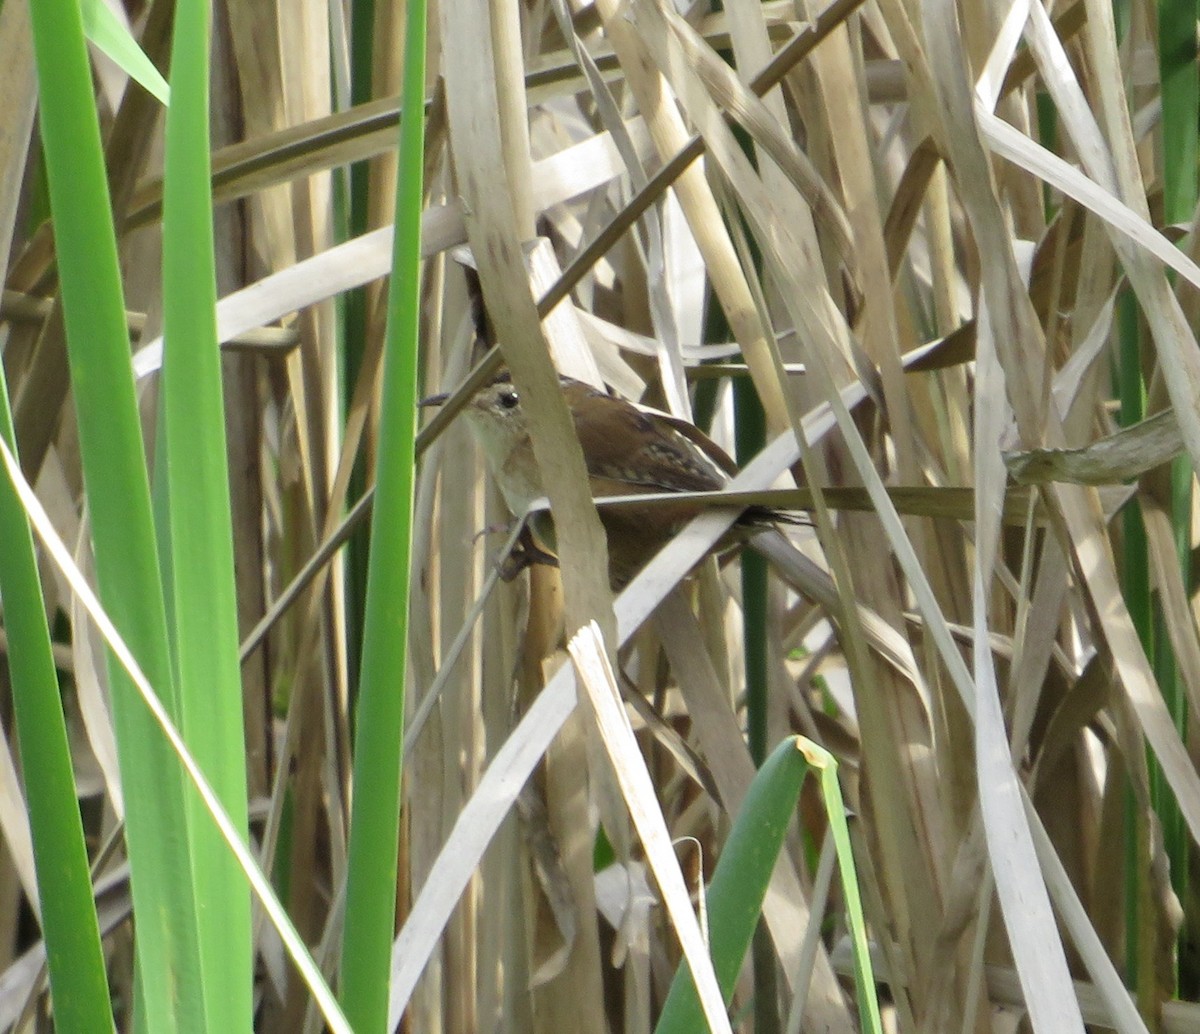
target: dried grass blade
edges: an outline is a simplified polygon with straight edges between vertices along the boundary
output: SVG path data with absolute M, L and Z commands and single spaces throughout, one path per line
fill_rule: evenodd
M 1108 145 L 1102 136 L 1065 53 L 1041 4 L 1032 4 L 1027 29 L 1033 53 L 1065 126 L 1091 177 L 1102 186 L 1118 190 L 1120 199 L 1148 224 L 1148 207 L 1123 92 L 1114 86 L 1122 81 L 1111 11 L 1100 12 L 1099 5 L 1089 2 L 1088 34 L 1101 110 L 1108 133 Z M 1146 316 L 1165 377 L 1164 382 L 1173 403 L 1193 469 L 1200 474 L 1200 360 L 1195 339 L 1178 300 L 1160 268 L 1124 234 L 1110 235 Z M 1154 252 L 1156 256 L 1176 268 L 1178 263 Z M 1194 282 L 1195 263 L 1186 263 L 1193 269 L 1185 275 Z
M 1026 170 L 1080 203 L 1100 217 L 1120 235 L 1113 242 L 1126 238 L 1141 247 L 1196 286 L 1200 286 L 1200 266 L 1176 247 L 1146 219 L 1096 180 L 1087 176 L 1004 121 L 978 107 L 976 113 L 981 134 L 993 152 Z
M 1042 484 L 1054 481 L 1096 486 L 1121 484 L 1169 461 L 1182 452 L 1184 445 L 1178 422 L 1173 410 L 1166 410 L 1080 449 L 1037 449 L 1004 454 L 1004 462 L 1013 478 L 1022 484 Z
M 709 1029 L 714 1032 L 731 1032 L 731 1028 L 710 956 L 692 908 L 687 889 L 651 779 L 620 700 L 619 690 L 608 660 L 599 627 L 593 621 L 579 630 L 567 644 L 578 675 L 583 685 L 612 766 L 687 959 Z
M 218 340 L 222 342 L 388 274 L 393 250 L 393 229 L 386 227 L 331 247 L 221 298 L 217 306 Z M 624 172 L 609 135 L 601 134 L 534 164 L 535 204 L 540 211 L 602 185 Z M 459 204 L 431 207 L 422 214 L 422 257 L 429 257 L 467 240 Z M 135 374 L 141 379 L 161 366 L 161 336 L 146 342 L 134 356 Z
M 124 794 L 121 785 L 117 744 L 109 702 L 110 698 L 102 639 L 93 632 L 87 617 L 87 612 L 76 594 L 69 596 L 72 637 L 71 648 L 81 715 L 89 744 L 101 770 L 110 803 L 117 818 L 123 822 L 125 814 Z M 93 568 L 86 522 L 82 522 L 74 559 L 80 569 L 90 572 Z
M 553 676 L 491 762 L 456 821 L 431 869 L 439 875 L 422 888 L 393 946 L 389 1029 L 396 1028 L 442 931 L 490 841 L 544 752 L 576 705 L 573 673 L 566 665 Z M 714 512 L 694 518 L 689 527 L 660 552 L 621 594 L 615 604 L 620 646 L 625 644 L 665 596 L 688 573 L 730 525 L 735 515 Z M 769 483 L 796 460 L 798 451 L 791 434 L 779 437 L 751 463 L 733 483 L 737 487 Z M 832 427 L 827 407 L 820 406 L 813 415 L 808 433 L 816 439 Z M 855 402 L 863 397 L 860 385 L 847 387 L 847 397 Z
M 1155 586 L 1158 590 L 1162 620 L 1167 630 L 1188 702 L 1188 709 L 1192 715 L 1200 714 L 1200 644 L 1190 605 L 1189 595 L 1181 574 L 1173 529 L 1169 514 L 1155 502 L 1142 498 L 1142 517 L 1146 528 Z
M 29 811 L 8 740 L 0 736 L 0 829 L 21 889 L 28 898 L 35 915 L 40 919 L 41 911 Z
M 733 334 L 743 348 L 772 430 L 780 430 L 789 423 L 784 379 L 773 342 L 762 326 L 753 296 L 702 169 L 693 165 L 681 172 L 674 186 Z M 612 0 L 599 0 L 597 5 L 610 40 L 626 73 L 626 79 L 664 161 L 687 148 L 690 139 L 675 104 L 666 99 L 665 64 L 655 65 L 648 52 L 648 42 L 664 45 L 669 34 L 654 0 L 629 11 Z M 639 25 L 631 24 L 630 13 L 636 13 Z M 723 122 L 720 130 L 729 133 Z
M 26 164 L 36 109 L 36 80 L 32 50 L 27 43 L 30 31 L 28 4 L 11 4 L 0 7 L 0 52 L 7 56 L 0 70 L 0 123 L 8 128 L 0 140 L 0 255 L 9 257 L 22 196 L 22 171 Z
M 555 514 L 561 550 L 566 616 L 569 631 L 612 611 L 607 575 L 607 544 L 590 495 L 584 462 L 550 357 L 521 250 L 523 231 L 518 225 L 509 194 L 507 170 L 496 168 L 496 156 L 503 153 L 504 129 L 500 124 L 495 75 L 498 70 L 489 19 L 477 18 L 473 9 L 448 2 L 441 10 L 445 30 L 458 36 L 458 43 L 473 54 L 472 62 L 450 62 L 445 69 L 450 136 L 469 238 L 474 244 L 482 288 L 498 338 L 505 342 L 505 358 L 527 407 L 533 448 Z
M 1071 546 L 1093 602 L 1122 684 L 1143 731 L 1153 750 L 1176 797 L 1193 839 L 1200 843 L 1200 779 L 1175 728 L 1123 600 L 1097 499 L 1089 490 L 1061 484 L 1054 489 L 1064 516 Z
M 469 800 L 465 803 L 431 871 L 437 874 L 422 887 L 392 947 L 388 1031 L 396 1030 L 417 983 L 456 904 L 500 824 L 510 810 L 539 760 L 575 707 L 576 699 L 573 671 L 565 664 L 547 684 L 503 745 L 499 748 Z
M 1034 849 L 1031 833 L 1020 803 L 1020 786 L 1013 768 L 991 650 L 973 650 L 977 699 L 975 730 L 977 785 L 992 871 L 1008 936 L 1034 1028 L 1053 1031 L 1084 1030 L 1078 1004 L 1070 992 L 1071 980 Z M 976 533 L 972 591 L 973 624 L 976 644 L 986 639 L 989 629 L 988 605 L 997 551 L 1005 476 L 998 445 L 1008 417 L 1001 369 L 994 348 L 985 306 L 981 319 L 976 361 L 975 440 Z
M 848 270 L 855 268 L 855 245 L 849 221 L 838 199 L 810 160 L 783 128 L 764 102 L 740 81 L 734 71 L 713 52 L 682 18 L 668 15 L 668 24 L 676 41 L 712 95 L 713 101 L 746 131 L 754 141 L 775 163 L 811 208 L 818 225 L 831 238 Z
M 1069 932 L 1107 1008 L 1106 1021 L 1123 1034 L 1147 1034 L 1147 1027 L 1098 935 L 1028 796 L 1023 793 L 1023 800 L 1041 867 L 1054 897 L 1057 910 Z M 1076 999 L 1083 1006 L 1086 997 L 1077 992 Z M 1094 1015 L 1088 1014 L 1088 1022 L 1096 1022 Z

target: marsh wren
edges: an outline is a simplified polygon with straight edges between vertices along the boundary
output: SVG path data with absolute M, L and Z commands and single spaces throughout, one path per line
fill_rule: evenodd
M 593 498 L 642 494 L 715 491 L 723 488 L 737 469 L 732 459 L 700 430 L 685 421 L 639 407 L 564 375 L 560 384 L 582 448 Z M 545 495 L 521 399 L 507 372 L 478 390 L 463 411 L 510 510 L 518 516 L 527 513 L 531 504 Z M 600 508 L 599 514 L 607 535 L 612 587 L 620 590 L 681 527 L 704 508 L 696 500 L 682 500 L 677 504 Z M 749 507 L 738 520 L 742 526 L 760 526 L 791 517 L 763 507 Z M 539 538 L 554 549 L 553 525 L 544 513 L 534 524 Z M 439 404 L 448 396 L 442 395 L 425 400 L 423 404 Z M 534 561 L 549 558 L 535 549 Z

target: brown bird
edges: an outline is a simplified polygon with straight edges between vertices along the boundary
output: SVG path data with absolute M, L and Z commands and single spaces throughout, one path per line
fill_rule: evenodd
M 738 468 L 732 459 L 697 427 L 667 414 L 648 411 L 565 375 L 559 380 L 583 451 L 593 497 L 716 491 L 724 487 Z M 476 393 L 463 411 L 511 512 L 518 515 L 527 513 L 532 502 L 545 496 L 530 437 L 527 418 L 519 395 L 508 374 L 503 373 Z M 621 589 L 684 524 L 703 510 L 703 503 L 683 499 L 676 505 L 659 504 L 631 507 L 601 507 L 599 511 L 608 539 L 612 588 Z M 737 522 L 743 528 L 760 528 L 778 521 L 797 523 L 797 517 L 756 505 L 746 509 Z M 553 524 L 544 515 L 534 520 L 538 537 L 554 550 Z M 536 547 L 525 556 L 525 563 L 554 560 Z M 425 399 L 423 404 L 441 404 L 446 394 Z M 733 543 L 722 539 L 719 550 Z

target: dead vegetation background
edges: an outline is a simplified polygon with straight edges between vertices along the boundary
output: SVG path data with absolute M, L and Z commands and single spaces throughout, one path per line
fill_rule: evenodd
M 563 268 L 580 270 L 545 329 L 562 370 L 596 369 L 617 391 L 703 423 L 732 451 L 746 408 L 734 408 L 733 380 L 756 388 L 769 443 L 746 487 L 801 484 L 816 527 L 788 533 L 803 558 L 760 590 L 766 617 L 747 641 L 739 566 L 706 562 L 689 588 L 675 589 L 719 530 L 704 520 L 618 600 L 615 622 L 583 587 L 596 584 L 596 558 L 563 550 L 568 624 L 595 610 L 620 651 L 640 741 L 693 889 L 711 866 L 753 770 L 747 723 L 771 745 L 793 730 L 824 744 L 839 758 L 888 1023 L 902 1031 L 1114 1028 L 1200 1031 L 1195 951 L 1196 900 L 1189 887 L 1200 794 L 1184 713 L 1200 693 L 1200 656 L 1190 591 L 1191 509 L 1174 513 L 1160 467 L 1128 484 L 1129 467 L 1104 467 L 1091 484 L 1011 482 L 1003 452 L 1084 447 L 1116 430 L 1116 380 L 1145 384 L 1149 410 L 1174 409 L 1185 464 L 1200 461 L 1200 358 L 1191 329 L 1200 281 L 1191 216 L 1166 218 L 1158 13 L 1152 4 L 1081 0 L 1054 4 L 879 0 L 674 5 L 656 0 L 443 1 L 430 15 L 422 368 L 429 391 L 455 388 L 472 363 L 469 305 L 452 246 L 472 244 L 497 330 L 515 365 L 546 363 L 529 318 Z M 244 664 L 247 759 L 259 847 L 303 935 L 333 965 L 345 844 L 364 537 L 333 557 L 370 482 L 394 179 L 402 2 L 226 1 L 214 6 L 213 175 Z M 559 675 L 558 631 L 545 615 L 554 574 L 495 585 L 490 566 L 504 536 L 477 533 L 506 518 L 464 426 L 424 435 L 417 497 L 396 1000 L 409 1031 L 649 1031 L 679 954 L 636 848 L 597 839 L 598 820 L 623 821 Z M 0 7 L 0 254 L 10 254 L 3 294 L 5 357 L 24 465 L 62 534 L 86 556 L 79 466 L 33 121 L 36 98 L 23 3 Z M 735 1030 L 857 1030 L 840 895 L 821 859 L 826 825 L 815 796 L 805 798 L 764 912 L 764 929 L 731 1010 Z M 112 834 L 115 768 L 98 645 L 49 566 L 45 573 L 115 989 L 130 995 L 128 899 Z M 158 294 L 161 109 L 98 56 L 96 71 L 139 381 L 152 399 Z M 41 986 L 26 892 L 32 872 L 21 800 L 0 793 L 0 1025 L 14 1027 Z M 268 934 L 260 944 L 261 1031 L 317 1029 L 305 994 Z M 1121 592 L 1128 576 L 1146 574 L 1177 675 L 1151 666 Z M 144 49 L 162 68 L 171 13 L 167 2 L 125 10 Z M 763 706 L 746 688 L 749 655 L 762 655 Z M 687 149 L 703 155 L 663 175 Z

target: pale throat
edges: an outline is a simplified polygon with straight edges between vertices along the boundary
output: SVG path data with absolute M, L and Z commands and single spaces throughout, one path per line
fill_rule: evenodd
M 523 516 L 534 501 L 545 496 L 539 471 L 527 431 L 508 421 L 498 421 L 469 408 L 465 413 L 483 450 L 486 461 L 511 512 L 517 516 Z

